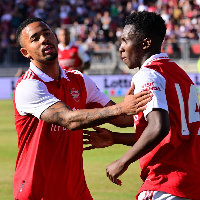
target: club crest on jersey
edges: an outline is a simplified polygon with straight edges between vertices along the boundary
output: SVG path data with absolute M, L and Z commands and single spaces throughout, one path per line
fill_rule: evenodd
M 80 100 L 80 94 L 78 89 L 72 88 L 71 90 L 70 88 L 70 93 L 73 99 L 77 102 L 81 101 Z

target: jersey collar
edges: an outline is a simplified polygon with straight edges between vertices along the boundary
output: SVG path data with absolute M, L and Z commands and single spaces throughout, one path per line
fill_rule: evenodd
M 31 62 L 30 63 L 30 68 L 39 78 L 45 82 L 55 81 L 54 80 L 54 79 L 50 77 L 46 74 L 43 72 Z M 67 79 L 65 71 L 59 66 L 60 68 L 60 74 L 61 78 L 65 78 Z
M 145 61 L 141 67 L 142 68 L 146 66 L 151 65 L 152 62 L 155 61 L 163 59 L 169 59 L 168 55 L 165 53 L 159 53 L 161 54 L 157 54 L 153 55 Z

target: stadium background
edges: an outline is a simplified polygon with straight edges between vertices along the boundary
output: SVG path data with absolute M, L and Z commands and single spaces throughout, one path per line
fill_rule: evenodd
M 28 17 L 34 16 L 44 18 L 56 33 L 60 26 L 69 26 L 72 38 L 76 43 L 82 45 L 89 54 L 91 58 L 91 69 L 85 72 L 92 78 L 104 86 L 99 86 L 101 90 L 118 102 L 122 101 L 124 93 L 128 89 L 132 75 L 138 70 L 128 70 L 121 60 L 118 51 L 120 43 L 120 38 L 124 24 L 125 17 L 132 12 L 141 10 L 154 11 L 160 13 L 167 25 L 167 33 L 166 38 L 161 51 L 165 52 L 190 75 L 197 86 L 197 90 L 199 93 L 200 77 L 197 70 L 197 62 L 200 56 L 200 0 L 93 0 L 65 0 L 61 1 L 51 0 L 0 0 L 0 200 L 6 200 L 13 199 L 12 192 L 12 181 L 17 150 L 17 138 L 14 123 L 14 115 L 12 101 L 12 95 L 15 83 L 17 79 L 15 75 L 19 68 L 26 70 L 30 63 L 20 54 L 18 45 L 15 39 L 15 33 L 16 29 L 22 21 Z M 88 185 L 95 200 L 102 200 L 113 199 L 120 200 L 133 199 L 141 183 L 139 176 L 139 167 L 137 162 L 130 166 L 130 168 L 122 177 L 122 188 L 111 183 L 105 175 L 105 166 L 116 159 L 125 152 L 128 148 L 117 145 L 109 148 L 84 152 L 84 168 Z M 133 132 L 132 128 L 122 129 L 116 128 L 107 124 L 103 126 L 116 131 L 129 132 Z

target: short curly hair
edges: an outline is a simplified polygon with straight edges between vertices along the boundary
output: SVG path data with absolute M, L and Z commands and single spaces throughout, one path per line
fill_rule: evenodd
M 17 29 L 16 34 L 16 38 L 17 42 L 21 45 L 20 37 L 21 35 L 22 30 L 28 25 L 34 22 L 39 22 L 40 21 L 45 23 L 46 24 L 47 24 L 43 19 L 35 17 L 30 17 L 32 18 L 29 18 L 25 20 L 21 23 Z
M 166 33 L 166 27 L 165 22 L 162 17 L 154 12 L 151 12 L 143 11 L 141 12 L 134 12 L 130 14 L 130 15 L 126 17 L 125 25 L 133 25 L 135 30 L 139 33 L 141 37 L 158 37 L 163 41 L 165 37 Z

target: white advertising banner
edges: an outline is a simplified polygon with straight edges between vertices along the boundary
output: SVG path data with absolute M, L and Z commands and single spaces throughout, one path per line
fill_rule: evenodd
M 134 75 L 100 75 L 102 76 L 94 75 L 90 75 L 90 78 L 96 83 L 100 90 L 106 94 L 108 96 L 124 96 L 130 87 L 131 85 L 132 76 Z
M 15 86 L 16 82 L 17 82 L 18 78 L 12 77 L 0 77 L 0 99 L 12 99 Z
M 128 90 L 131 84 L 132 76 L 134 75 L 90 75 L 89 77 L 96 83 L 100 90 L 106 94 L 108 96 L 124 96 Z M 0 99 L 12 99 L 15 86 L 16 82 L 17 82 L 18 78 L 12 77 L 1 77 L 0 80 Z M 198 94 L 200 94 L 200 74 L 188 74 L 192 80 L 196 85 Z
M 90 76 L 90 77 L 97 85 L 102 92 L 109 96 L 124 96 L 128 90 L 131 84 L 131 82 L 133 75 L 105 75 L 101 76 L 93 75 L 94 76 Z M 188 75 L 195 84 L 197 89 L 197 93 L 200 94 L 200 74 L 194 73 L 189 73 Z

